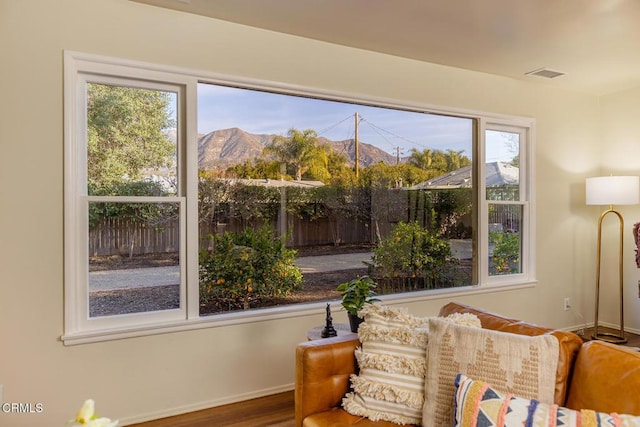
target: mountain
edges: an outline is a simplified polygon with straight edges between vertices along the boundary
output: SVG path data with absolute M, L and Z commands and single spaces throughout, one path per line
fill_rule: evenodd
M 396 157 L 370 144 L 359 141 L 359 150 L 360 166 L 366 166 L 381 162 L 389 164 L 396 164 Z M 354 165 L 355 153 L 355 140 L 351 139 L 340 141 L 331 141 L 324 138 L 319 138 L 319 142 L 328 142 L 333 148 L 335 152 L 346 155 L 350 165 Z M 400 162 L 405 161 L 401 157 Z
M 217 169 L 225 169 L 231 166 L 261 157 L 263 148 L 274 139 L 277 135 L 253 134 L 238 128 L 217 130 L 198 137 L 198 159 L 200 168 L 204 170 Z M 396 164 L 396 157 L 372 145 L 359 141 L 359 149 L 360 165 L 364 166 L 380 162 L 391 164 Z M 355 141 L 352 139 L 340 141 L 332 141 L 320 136 L 319 143 L 327 143 L 331 145 L 335 152 L 346 155 L 348 159 L 349 164 L 353 165 L 355 156 Z
M 273 140 L 274 135 L 258 135 L 249 133 L 237 128 L 218 130 L 198 137 L 198 161 L 200 169 L 207 170 L 219 168 L 223 169 L 236 164 L 262 156 L 262 151 L 266 144 Z

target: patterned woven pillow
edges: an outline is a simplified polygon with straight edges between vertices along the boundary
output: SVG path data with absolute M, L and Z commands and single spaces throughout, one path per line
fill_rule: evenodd
M 536 426 L 543 427 L 554 427 L 558 426 L 567 427 L 594 426 L 625 427 L 640 426 L 640 417 L 625 415 L 600 413 L 590 410 L 577 411 L 561 407 L 557 405 L 541 403 L 535 400 L 526 399 L 497 391 L 486 382 L 473 380 L 459 373 L 455 381 L 455 422 L 454 427 L 474 427 L 478 426 L 487 427 L 499 426 L 508 427 Z
M 453 415 L 454 381 L 457 374 L 462 373 L 471 377 L 493 384 L 499 391 L 513 393 L 528 399 L 536 399 L 545 403 L 553 403 L 559 348 L 557 339 L 553 335 L 526 336 L 484 329 L 471 328 L 433 318 L 429 322 L 430 342 L 427 357 L 427 371 L 425 389 L 425 402 L 422 423 L 428 427 L 439 427 L 453 424 Z
M 365 318 L 358 331 L 359 337 L 362 344 L 355 352 L 360 370 L 358 375 L 352 375 L 351 382 L 353 392 L 347 394 L 343 400 L 343 409 L 352 414 L 366 417 L 374 421 L 384 420 L 399 424 L 420 424 L 422 419 L 422 410 L 424 402 L 424 386 L 426 371 L 426 350 L 428 339 L 428 326 L 429 318 L 422 318 L 410 315 L 402 308 L 379 305 L 369 305 L 359 313 Z M 447 321 L 467 324 L 480 328 L 480 322 L 476 315 L 469 314 L 457 315 L 447 317 Z

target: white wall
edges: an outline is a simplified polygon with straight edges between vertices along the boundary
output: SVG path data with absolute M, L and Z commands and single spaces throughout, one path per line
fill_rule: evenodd
M 0 128 L 1 157 L 0 168 L 0 273 L 0 384 L 4 385 L 5 402 L 43 402 L 45 411 L 35 415 L 0 415 L 0 424 L 25 426 L 62 425 L 88 396 L 97 400 L 100 413 L 126 422 L 220 404 L 287 389 L 293 385 L 295 344 L 305 339 L 306 329 L 322 324 L 324 311 L 302 318 L 249 324 L 66 347 L 58 340 L 63 332 L 63 50 L 71 50 L 374 96 L 536 118 L 538 286 L 527 289 L 464 297 L 460 301 L 553 327 L 570 327 L 591 318 L 595 210 L 584 207 L 584 178 L 601 169 L 600 106 L 597 97 L 559 91 L 540 85 L 336 46 L 119 0 L 0 0 L 1 79 Z M 408 305 L 414 314 L 435 314 L 450 297 Z M 562 311 L 562 297 L 571 296 L 576 313 Z
M 610 95 L 601 98 L 602 111 L 602 137 L 603 151 L 602 174 L 640 175 L 640 88 Z M 625 324 L 637 330 L 640 326 L 640 272 L 634 260 L 635 245 L 632 232 L 634 223 L 640 222 L 640 208 L 636 206 L 618 206 L 617 209 L 623 214 L 625 223 L 624 232 L 624 272 Z M 608 283 L 614 284 L 606 289 L 610 292 L 605 295 L 604 301 L 607 312 L 618 314 L 617 287 L 617 276 L 613 275 Z M 615 255 L 617 240 L 611 240 L 613 245 L 613 254 Z M 613 265 L 619 259 L 614 255 L 610 261 Z M 617 238 L 617 230 L 611 229 L 612 235 Z M 613 317 L 611 321 L 618 324 L 618 317 Z M 613 228 L 617 227 L 617 223 L 613 222 Z M 611 271 L 617 269 L 616 264 Z

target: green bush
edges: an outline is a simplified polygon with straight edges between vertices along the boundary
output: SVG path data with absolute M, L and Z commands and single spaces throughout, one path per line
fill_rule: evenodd
M 425 229 L 416 222 L 399 222 L 388 237 L 382 240 L 374 251 L 373 262 L 376 274 L 387 279 L 393 278 L 410 279 L 413 288 L 437 288 L 454 286 L 455 268 L 458 264 L 458 260 L 452 257 L 451 251 L 448 241 L 435 233 Z
M 219 236 L 212 236 L 214 246 L 209 250 L 200 250 L 200 300 L 201 306 L 213 305 L 224 311 L 245 310 L 266 299 L 286 296 L 294 290 L 299 289 L 302 282 L 302 273 L 293 263 L 297 252 L 285 247 L 282 239 L 276 237 L 270 227 L 266 226 L 256 231 L 248 229 L 241 233 L 229 232 Z
M 520 241 L 520 237 L 518 233 L 510 233 L 499 231 L 491 231 L 489 234 L 489 241 L 494 247 L 490 265 L 490 275 L 516 274 L 520 272 L 520 254 L 521 248 Z
M 89 207 L 89 227 L 92 231 L 98 224 L 107 219 L 127 219 L 155 226 L 164 224 L 178 217 L 178 209 L 176 204 L 170 202 L 164 203 L 142 203 L 90 202 Z M 130 182 L 119 182 L 97 187 L 90 184 L 88 190 L 89 195 L 108 196 L 165 196 L 169 194 L 159 182 L 132 181 Z

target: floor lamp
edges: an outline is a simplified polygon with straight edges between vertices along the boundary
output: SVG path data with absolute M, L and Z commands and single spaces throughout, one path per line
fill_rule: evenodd
M 607 176 L 603 177 L 586 178 L 586 205 L 609 205 L 609 209 L 603 212 L 600 216 L 598 223 L 596 276 L 595 311 L 594 328 L 591 338 L 616 343 L 623 343 L 627 341 L 624 334 L 623 279 L 623 237 L 624 221 L 622 215 L 612 207 L 616 205 L 631 205 L 640 203 L 640 176 Z M 619 305 L 620 321 L 619 333 L 599 333 L 598 328 L 601 267 L 602 231 L 602 225 L 604 218 L 609 214 L 613 214 L 619 218 Z

